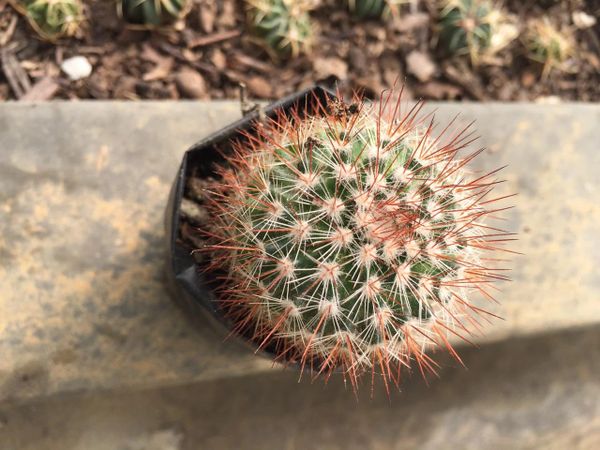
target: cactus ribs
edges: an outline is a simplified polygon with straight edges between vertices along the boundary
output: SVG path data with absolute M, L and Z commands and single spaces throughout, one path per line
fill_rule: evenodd
M 436 364 L 426 350 L 444 347 L 460 362 L 448 338 L 454 336 L 468 341 L 471 333 L 481 331 L 481 320 L 494 315 L 472 303 L 473 293 L 494 302 L 492 283 L 507 279 L 487 252 L 502 251 L 511 234 L 484 223 L 484 219 L 505 209 L 494 205 L 501 198 L 491 196 L 498 170 L 482 175 L 471 175 L 465 168 L 483 149 L 467 150 L 475 139 L 469 127 L 452 133 L 449 126 L 435 138 L 433 116 L 422 114 L 422 102 L 404 110 L 399 96 L 392 92 L 382 95 L 379 103 L 368 103 L 357 97 L 351 105 L 338 101 L 320 105 L 322 115 L 305 118 L 281 115 L 254 129 L 225 156 L 226 164 L 216 169 L 218 177 L 208 182 L 203 201 L 211 223 L 200 230 L 204 242 L 198 246 L 202 269 L 213 276 L 215 292 L 231 324 L 232 330 L 274 355 L 274 359 L 328 377 L 337 370 L 356 388 L 361 374 L 381 375 L 388 390 L 390 383 L 398 384 L 401 372 L 414 364 L 423 375 L 436 372 Z

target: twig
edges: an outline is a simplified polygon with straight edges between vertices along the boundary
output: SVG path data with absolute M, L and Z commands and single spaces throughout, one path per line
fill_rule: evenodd
M 16 26 L 18 21 L 18 17 L 14 14 L 11 19 L 11 21 L 8 26 L 4 32 L 0 37 L 0 47 L 4 47 L 10 40 L 16 28 Z
M 485 101 L 487 98 L 485 90 L 479 81 L 466 66 L 463 62 L 459 65 L 462 67 L 457 67 L 449 63 L 443 65 L 443 73 L 449 80 L 458 84 L 478 101 Z
M 236 52 L 232 56 L 233 60 L 240 65 L 249 68 L 257 70 L 259 72 L 266 74 L 270 73 L 272 70 L 272 66 L 264 62 L 251 57 L 242 53 Z
M 187 43 L 188 48 L 204 47 L 210 45 L 235 38 L 241 36 L 241 31 L 237 30 L 232 30 L 216 33 L 210 35 L 198 37 L 191 40 Z
M 590 42 L 595 46 L 597 52 L 600 53 L 600 42 L 593 30 L 593 28 L 587 28 L 586 31 L 587 34 Z
M 1 56 L 2 68 L 7 79 L 16 97 L 20 98 L 31 89 L 31 83 L 26 73 L 20 65 L 15 55 L 4 47 L 1 51 Z
M 209 64 L 199 61 L 190 60 L 183 56 L 183 55 L 179 49 L 165 42 L 157 42 L 158 48 L 165 53 L 174 57 L 175 59 L 209 75 L 212 81 L 218 80 L 219 75 L 217 70 L 213 65 Z
M 59 88 L 58 83 L 50 77 L 44 77 L 39 81 L 27 92 L 18 100 L 23 101 L 43 101 L 52 99 L 56 93 Z
M 239 82 L 240 102 L 240 106 L 242 115 L 245 116 L 256 112 L 258 116 L 258 121 L 261 122 L 266 118 L 264 110 L 259 103 L 252 102 L 248 100 L 247 95 L 247 85 L 243 82 Z

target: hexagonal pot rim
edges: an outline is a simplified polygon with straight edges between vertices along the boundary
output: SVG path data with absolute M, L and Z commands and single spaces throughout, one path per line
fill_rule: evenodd
M 195 322 L 200 316 L 208 319 L 209 324 L 218 334 L 229 335 L 232 323 L 223 314 L 218 305 L 218 301 L 190 250 L 189 245 L 185 245 L 180 236 L 181 214 L 181 205 L 187 182 L 193 170 L 200 168 L 200 173 L 206 177 L 214 173 L 214 165 L 224 161 L 221 153 L 231 147 L 233 141 L 246 139 L 244 133 L 252 134 L 260 112 L 254 111 L 193 145 L 185 152 L 171 188 L 165 214 L 165 220 L 167 251 L 167 272 L 168 280 L 176 302 L 184 311 L 187 316 Z M 334 93 L 320 86 L 313 86 L 275 102 L 260 110 L 267 118 L 275 118 L 277 114 L 282 112 L 288 115 L 295 110 L 301 117 L 311 115 L 317 112 L 319 106 L 336 97 Z M 258 354 L 273 360 L 277 355 L 268 348 L 258 350 L 257 344 L 236 334 L 238 343 Z

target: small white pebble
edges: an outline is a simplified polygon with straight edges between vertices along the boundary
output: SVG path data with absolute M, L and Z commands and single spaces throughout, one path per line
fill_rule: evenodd
M 75 56 L 64 60 L 61 65 L 61 69 L 71 80 L 75 81 L 81 79 L 86 78 L 90 76 L 92 72 L 92 66 L 86 57 L 82 56 Z
M 573 22 L 578 29 L 583 29 L 591 27 L 595 25 L 597 21 L 595 17 L 586 13 L 582 11 L 575 11 L 572 15 Z

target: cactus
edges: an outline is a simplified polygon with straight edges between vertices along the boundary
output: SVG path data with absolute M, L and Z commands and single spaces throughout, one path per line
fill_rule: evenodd
M 543 64 L 542 77 L 546 78 L 553 69 L 563 69 L 568 59 L 573 55 L 575 46 L 573 36 L 571 31 L 567 29 L 562 31 L 556 28 L 546 16 L 541 19 L 537 19 L 530 22 L 527 33 L 525 37 L 526 45 L 531 59 Z
M 134 25 L 138 25 L 146 27 L 155 27 L 168 25 L 176 21 L 185 15 L 189 9 L 190 4 L 188 0 L 118 0 L 117 5 L 119 15 L 127 22 Z
M 429 117 L 420 117 L 421 103 L 404 113 L 391 96 L 384 96 L 379 106 L 358 101 L 351 105 L 337 100 L 320 106 L 323 115 L 305 118 L 280 116 L 257 128 L 259 135 L 237 143 L 232 154 L 223 154 L 227 162 L 207 194 L 207 207 L 215 222 L 207 232 L 207 245 L 198 251 L 207 255 L 206 272 L 221 274 L 216 294 L 237 332 L 277 354 L 277 359 L 311 369 L 316 374 L 339 371 L 355 385 L 362 373 L 379 373 L 386 383 L 398 380 L 400 369 L 415 361 L 421 372 L 435 371 L 436 363 L 425 352 L 428 347 L 443 346 L 461 361 L 449 342 L 448 335 L 463 336 L 469 323 L 478 323 L 474 316 L 487 312 L 468 301 L 473 290 L 491 299 L 490 282 L 504 278 L 482 256 L 485 251 L 501 247 L 506 232 L 483 224 L 483 218 L 499 210 L 490 207 L 496 199 L 490 198 L 495 172 L 473 177 L 463 167 L 481 151 L 459 156 L 458 152 L 472 141 L 470 132 L 462 130 L 449 138 L 433 137 Z
M 454 54 L 469 54 L 473 63 L 477 62 L 480 53 L 490 47 L 493 31 L 493 19 L 495 10 L 489 0 L 446 0 L 440 14 L 440 40 L 446 47 L 448 51 Z
M 505 13 L 501 8 L 497 7 L 489 0 L 444 0 L 444 6 L 440 13 L 440 30 L 439 39 L 450 53 L 460 55 L 469 54 L 472 64 L 487 63 L 494 63 L 494 55 L 513 41 L 518 35 L 518 29 L 516 25 L 516 18 L 512 15 Z
M 25 16 L 30 24 L 39 35 L 45 39 L 52 40 L 65 36 L 73 36 L 79 29 L 83 16 L 83 6 L 80 0 L 31 0 L 25 1 L 13 2 L 17 10 Z
M 407 3 L 407 0 L 347 0 L 348 7 L 351 13 L 356 17 L 360 19 L 375 19 L 388 16 L 393 12 L 397 12 L 399 6 L 404 3 Z
M 248 20 L 255 33 L 266 45 L 268 50 L 276 55 L 284 57 L 295 57 L 302 53 L 307 53 L 311 47 L 312 26 L 308 12 L 314 5 L 313 0 L 246 0 L 247 6 Z

